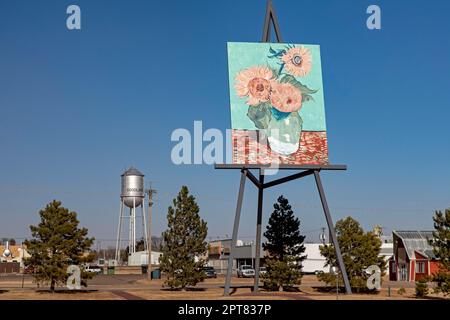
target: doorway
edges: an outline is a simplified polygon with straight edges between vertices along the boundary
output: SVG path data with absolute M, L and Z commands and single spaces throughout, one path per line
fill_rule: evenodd
M 408 281 L 407 266 L 406 264 L 400 264 L 399 267 L 399 280 L 402 281 Z

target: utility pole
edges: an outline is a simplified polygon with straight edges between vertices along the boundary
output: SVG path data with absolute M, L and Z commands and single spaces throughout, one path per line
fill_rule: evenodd
M 25 269 L 24 257 L 25 259 L 23 242 L 22 240 L 21 247 L 21 262 L 23 266 L 22 277 L 22 288 L 24 288 Z
M 325 233 L 325 229 L 326 228 L 322 227 L 322 233 L 320 235 L 320 240 L 322 241 L 323 245 L 325 245 L 326 239 Z
M 152 279 L 151 275 L 152 269 L 151 259 L 152 245 L 151 235 L 152 215 L 153 199 L 153 195 L 156 194 L 156 190 L 155 190 L 150 187 L 147 191 L 148 195 L 148 206 L 149 204 L 148 211 L 148 230 L 147 234 L 148 238 L 147 240 L 148 248 L 148 261 L 147 276 L 150 281 Z
M 101 242 L 102 241 L 98 240 L 97 245 L 97 264 L 98 262 L 98 261 L 101 257 Z

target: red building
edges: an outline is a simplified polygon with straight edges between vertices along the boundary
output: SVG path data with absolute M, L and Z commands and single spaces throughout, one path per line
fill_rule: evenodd
M 433 237 L 432 231 L 393 231 L 394 256 L 389 261 L 389 279 L 392 281 L 415 281 L 419 280 L 423 277 L 431 275 L 438 271 L 438 262 L 433 252 L 433 249 L 429 242 Z

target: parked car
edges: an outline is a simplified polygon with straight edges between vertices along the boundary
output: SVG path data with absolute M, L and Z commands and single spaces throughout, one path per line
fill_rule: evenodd
M 207 266 L 203 268 L 203 270 L 205 273 L 207 278 L 217 278 L 217 274 L 214 268 L 209 266 Z
M 260 276 L 263 276 L 267 274 L 267 268 L 265 267 L 260 267 Z
M 323 274 L 325 272 L 321 270 L 315 270 L 314 274 L 317 275 Z
M 103 273 L 103 269 L 101 267 L 94 265 L 90 265 L 85 268 L 85 271 L 97 274 L 101 274 Z
M 303 271 L 303 270 L 300 272 L 304 275 L 318 275 L 323 273 L 325 272 L 321 270 L 307 271 Z
M 237 273 L 238 278 L 243 277 L 254 277 L 255 275 L 255 271 L 252 266 L 248 265 L 242 265 L 238 268 Z

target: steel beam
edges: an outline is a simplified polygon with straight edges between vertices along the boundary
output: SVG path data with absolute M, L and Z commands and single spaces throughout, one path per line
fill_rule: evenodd
M 261 246 L 262 226 L 262 222 L 263 200 L 263 196 L 264 188 L 262 187 L 264 183 L 264 178 L 263 171 L 264 170 L 260 169 L 259 174 L 259 182 L 261 186 L 258 190 L 258 198 L 257 221 L 256 237 L 255 250 L 255 271 L 254 286 L 253 291 L 254 293 L 258 292 L 259 285 L 260 265 Z
M 314 171 L 312 170 L 309 170 L 285 177 L 262 184 L 264 189 L 274 186 L 287 182 L 304 177 L 305 177 L 314 173 Z
M 247 171 L 247 176 L 259 190 L 262 186 L 262 185 L 260 181 L 253 175 L 251 171 Z
M 232 237 L 231 247 L 228 262 L 224 293 L 225 296 L 229 295 L 230 287 L 231 283 L 232 271 L 234 256 L 237 239 L 239 226 L 240 218 L 245 187 L 245 183 L 248 170 L 242 170 L 241 173 L 240 185 L 239 190 L 234 222 Z
M 343 279 L 347 295 L 352 293 L 345 266 L 337 239 L 333 222 L 330 214 L 329 209 L 325 195 L 325 193 L 321 181 L 320 175 L 318 170 L 314 172 L 316 182 L 320 197 L 330 233 L 330 236 L 335 249 L 336 255 L 340 270 L 342 274 Z

